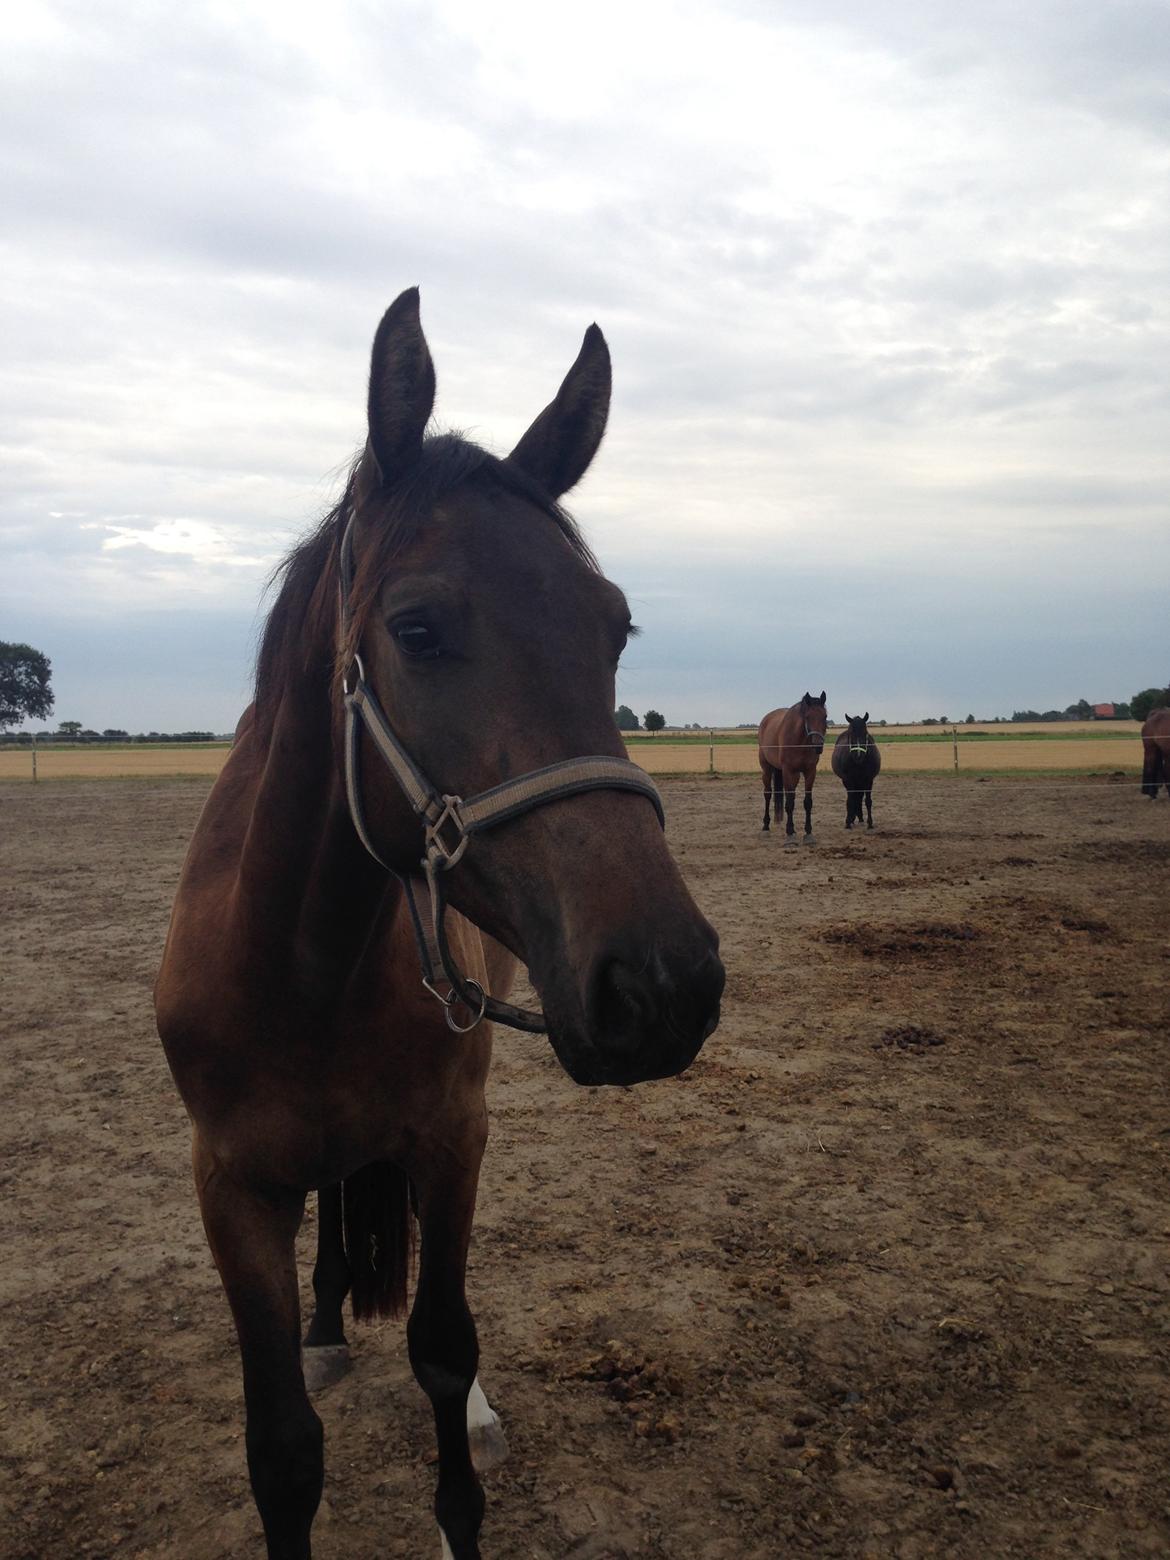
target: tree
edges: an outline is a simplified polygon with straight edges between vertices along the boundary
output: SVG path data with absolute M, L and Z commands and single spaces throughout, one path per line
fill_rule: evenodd
M 970 725 L 975 724 L 975 717 L 973 713 L 969 713 L 965 720 L 965 724 Z
M 646 712 L 644 718 L 644 726 L 647 731 L 658 731 L 665 727 L 665 719 L 663 715 L 655 710 L 651 709 Z
M 1170 688 L 1148 688 L 1130 698 L 1129 709 L 1132 718 L 1144 722 L 1152 709 L 1164 705 L 1170 705 Z
M 81 722 L 74 720 L 59 722 L 58 734 L 65 737 L 70 738 L 78 736 L 81 731 Z
M 53 710 L 54 698 L 50 685 L 51 665 L 49 658 L 28 644 L 0 642 L 0 730 L 13 726 L 25 717 L 46 718 Z
M 618 729 L 624 731 L 639 730 L 638 718 L 629 706 L 621 704 L 615 712 L 615 719 Z

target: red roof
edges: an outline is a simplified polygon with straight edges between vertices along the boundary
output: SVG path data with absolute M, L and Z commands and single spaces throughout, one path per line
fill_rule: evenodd
M 1113 703 L 1103 703 L 1092 706 L 1092 712 L 1094 717 L 1099 718 L 1114 718 L 1116 713 L 1115 706 Z

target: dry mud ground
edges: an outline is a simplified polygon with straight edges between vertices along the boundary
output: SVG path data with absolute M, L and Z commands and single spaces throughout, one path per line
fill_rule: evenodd
M 1170 1553 L 1167 885 L 1170 809 L 1125 786 L 881 780 L 876 834 L 845 836 L 838 788 L 821 780 L 818 847 L 793 851 L 759 833 L 757 786 L 727 779 L 665 781 L 670 836 L 699 902 L 720 928 L 729 975 L 724 1023 L 685 1077 L 626 1092 L 575 1089 L 538 1038 L 501 1035 L 490 1089 L 493 1123 L 470 1275 L 487 1391 L 506 1419 L 513 1457 L 489 1482 L 484 1556 L 741 1560 L 797 1554 L 852 1557 L 1150 1556 Z M 246 1487 L 235 1345 L 189 1187 L 185 1123 L 153 1035 L 149 995 L 177 871 L 206 781 L 0 786 L 3 1327 L 0 1337 L 0 1555 L 11 1556 L 258 1557 L 258 1525 Z M 354 1372 L 318 1401 L 327 1429 L 328 1483 L 315 1534 L 319 1557 L 436 1556 L 429 1410 L 409 1374 L 399 1325 L 359 1333 Z

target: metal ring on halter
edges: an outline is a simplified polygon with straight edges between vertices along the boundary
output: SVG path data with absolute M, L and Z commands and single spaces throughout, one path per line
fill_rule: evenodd
M 357 684 L 365 681 L 364 665 L 359 653 L 355 651 L 342 679 L 342 686 L 343 694 L 347 696 L 353 693 L 356 688 Z M 349 674 L 356 668 L 357 680 L 351 687 L 349 680 Z
M 474 978 L 467 977 L 464 981 L 465 987 L 478 993 L 479 1010 L 467 1025 L 460 1025 L 453 1019 L 453 1010 L 456 1002 L 464 1000 L 454 990 L 444 1002 L 446 1022 L 449 1028 L 457 1034 L 468 1033 L 482 1021 L 486 1013 L 488 997 L 481 985 Z

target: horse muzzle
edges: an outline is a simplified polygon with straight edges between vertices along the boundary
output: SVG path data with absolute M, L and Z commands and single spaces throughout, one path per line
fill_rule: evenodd
M 574 1011 L 562 1023 L 557 1020 L 558 1003 L 546 1001 L 550 1040 L 565 1070 L 577 1083 L 625 1085 L 676 1075 L 688 1067 L 718 1023 L 725 976 L 714 931 L 707 926 L 685 945 L 666 949 L 656 947 L 635 962 L 627 952 L 611 945 L 594 960 Z

